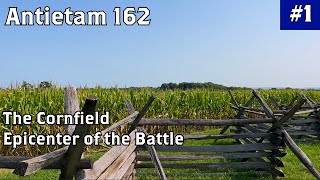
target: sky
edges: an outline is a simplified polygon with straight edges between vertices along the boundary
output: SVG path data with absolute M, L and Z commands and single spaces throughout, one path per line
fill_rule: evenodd
M 183 0 L 50 0 L 2 0 L 0 6 L 0 60 L 1 66 L 0 77 L 0 87 L 7 87 L 11 84 L 20 83 L 24 80 L 33 84 L 37 84 L 42 81 L 51 81 L 58 85 L 64 86 L 68 85 L 93 87 L 99 85 L 104 87 L 159 86 L 163 83 L 174 82 L 212 82 L 229 86 L 254 87 L 293 87 L 297 88 L 314 87 L 320 87 L 319 59 L 320 55 L 319 47 L 320 35 L 318 31 L 280 31 L 280 4 L 279 0 Z M 69 7 L 73 10 L 105 10 L 108 15 L 108 25 L 99 27 L 53 26 L 4 26 L 9 7 L 17 7 L 18 11 L 29 10 L 33 11 L 39 7 L 43 8 L 48 5 L 51 10 L 63 10 Z M 118 6 L 122 8 L 129 7 L 149 7 L 151 22 L 150 26 L 113 26 L 113 20 L 114 16 L 113 9 Z

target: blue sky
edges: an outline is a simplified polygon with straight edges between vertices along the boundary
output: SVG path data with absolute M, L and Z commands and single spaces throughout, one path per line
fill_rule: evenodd
M 98 84 L 106 87 L 115 86 L 123 87 L 136 86 L 158 86 L 166 82 L 213 82 L 231 86 L 264 87 L 320 87 L 319 80 L 320 54 L 319 47 L 320 35 L 318 31 L 280 31 L 280 4 L 278 0 L 198 0 L 130 0 L 71 0 L 67 1 L 55 0 L 48 1 L 40 0 L 23 1 L 19 0 L 2 0 L 0 7 L 0 47 L 1 57 L 0 86 L 4 87 L 24 80 L 36 84 L 42 81 L 51 81 L 59 85 L 94 86 Z M 45 27 L 33 26 L 4 26 L 9 7 L 18 7 L 18 11 L 27 10 L 34 10 L 38 7 L 43 8 L 50 5 L 51 10 L 63 10 L 69 6 L 73 10 L 105 10 L 108 14 L 108 26 L 95 27 L 55 26 Z M 113 15 L 112 11 L 115 6 L 125 7 L 132 6 L 136 7 L 147 6 L 150 10 L 151 25 L 147 27 L 134 26 L 130 27 L 123 26 L 119 27 L 113 26 Z

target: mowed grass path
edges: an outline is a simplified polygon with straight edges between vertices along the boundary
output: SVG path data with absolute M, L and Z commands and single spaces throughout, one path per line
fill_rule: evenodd
M 245 179 L 271 180 L 273 178 L 267 175 L 263 176 L 258 176 L 253 174 L 249 172 L 247 174 L 239 175 L 234 175 L 212 176 L 207 176 L 200 174 L 203 172 L 215 172 L 215 170 L 209 169 L 204 170 L 184 169 L 180 170 L 170 169 L 165 169 L 166 173 L 178 174 L 176 175 L 167 177 L 170 179 L 174 179 L 178 180 L 183 179 L 194 179 L 209 180 L 213 179 L 222 180 Z M 315 179 L 312 175 L 302 164 L 294 154 L 287 148 L 287 155 L 283 158 L 280 159 L 285 163 L 285 167 L 280 169 L 284 172 L 285 176 L 284 178 L 278 178 L 283 179 L 293 180 L 297 179 L 304 180 L 310 180 Z M 37 179 L 59 179 L 60 170 L 43 170 L 36 172 L 36 173 L 26 177 L 21 177 L 11 174 L 12 170 L 0 169 L 0 179 Z M 320 142 L 317 142 L 313 144 L 298 144 L 301 149 L 306 153 L 318 170 L 320 170 Z M 184 145 L 195 146 L 207 145 L 222 144 L 228 144 L 232 143 L 232 140 L 220 140 L 214 144 L 212 140 L 186 140 Z M 87 154 L 86 157 L 96 160 L 103 155 L 104 152 L 95 153 Z M 197 134 L 215 134 L 220 130 L 206 130 L 202 132 L 197 132 Z M 156 176 L 152 176 L 142 175 L 137 179 L 160 179 Z M 180 172 L 184 172 L 197 173 L 197 175 L 190 176 L 186 175 L 179 175 Z M 138 170 L 141 172 L 156 172 L 153 170 Z M 199 161 L 202 162 L 218 162 L 215 160 L 213 161 Z M 232 172 L 232 170 L 229 171 Z

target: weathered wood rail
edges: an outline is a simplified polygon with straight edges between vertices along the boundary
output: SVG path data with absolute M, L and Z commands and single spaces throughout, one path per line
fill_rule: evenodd
M 133 179 L 135 176 L 135 169 L 134 169 L 136 156 L 135 135 L 136 129 L 131 127 L 132 132 L 130 133 L 131 141 L 129 146 L 116 146 L 112 148 L 98 160 L 94 162 L 90 159 L 82 158 L 85 145 L 83 140 L 84 136 L 90 133 L 90 126 L 85 124 L 84 125 L 70 126 L 66 126 L 66 134 L 80 135 L 75 146 L 66 146 L 56 150 L 37 157 L 9 156 L 0 156 L 0 168 L 14 169 L 13 173 L 22 176 L 26 176 L 43 169 L 61 169 L 60 179 L 65 180 L 70 180 L 74 178 L 79 179 Z M 101 132 L 104 134 L 116 130 L 120 127 L 129 123 L 135 122 L 139 122 L 151 104 L 155 97 L 152 97 L 142 111 L 140 113 L 136 111 L 131 113 L 129 116 L 121 120 Z M 79 102 L 75 88 L 65 88 L 65 114 L 72 114 L 79 110 L 78 106 Z M 91 114 L 93 115 L 97 110 L 98 98 L 91 96 L 87 98 L 82 111 L 84 115 Z
M 215 175 L 252 173 L 261 175 L 270 174 L 275 177 L 283 177 L 284 173 L 277 168 L 285 166 L 280 159 L 286 155 L 285 147 L 289 147 L 299 159 L 317 179 L 320 179 L 320 174 L 307 156 L 295 143 L 291 136 L 319 136 L 319 105 L 302 95 L 287 106 L 280 104 L 273 97 L 273 101 L 280 110 L 273 111 L 257 92 L 253 90 L 253 96 L 243 107 L 238 103 L 229 91 L 232 104 L 238 112 L 233 119 L 220 120 L 208 119 L 157 119 L 143 118 L 156 97 L 152 97 L 140 111 L 136 111 L 130 101 L 125 102 L 130 114 L 102 131 L 102 135 L 115 131 L 123 127 L 128 127 L 127 132 L 131 139 L 130 144 L 111 147 L 104 155 L 94 162 L 83 157 L 84 146 L 83 137 L 90 133 L 90 125 L 79 125 L 66 127 L 68 134 L 76 134 L 80 136 L 77 145 L 63 147 L 55 151 L 36 157 L 6 157 L 0 156 L 0 168 L 14 169 L 14 173 L 21 176 L 29 175 L 41 169 L 61 169 L 60 179 L 64 180 L 75 179 L 79 180 L 86 179 L 135 179 L 140 175 L 157 175 L 162 179 L 166 179 L 174 173 L 166 173 L 166 169 L 180 169 L 179 175 L 197 175 L 193 173 L 182 172 L 186 169 L 201 169 L 201 174 L 210 176 Z M 142 132 L 146 134 L 153 134 L 158 132 L 147 132 L 145 127 L 152 126 L 201 126 L 224 127 L 220 134 L 185 134 L 184 139 L 190 139 L 199 141 L 209 139 L 222 142 L 204 146 L 152 146 L 148 145 L 136 146 L 135 141 L 135 132 Z M 79 105 L 76 93 L 74 88 L 67 88 L 65 99 L 65 113 L 72 114 L 79 110 Z M 98 101 L 97 97 L 88 97 L 82 110 L 86 114 L 93 114 L 96 110 Z M 261 109 L 252 108 L 248 107 L 255 99 L 260 103 Z M 252 113 L 263 116 L 263 118 L 247 118 L 244 113 Z M 157 173 L 140 171 L 151 168 L 155 169 Z M 297 128 L 303 124 L 313 125 L 305 129 Z M 299 116 L 308 112 L 308 116 Z M 307 107 L 302 106 L 306 103 Z M 230 132 L 226 133 L 229 128 Z
M 253 114 L 259 116 L 270 118 L 274 117 L 279 118 L 286 116 L 290 119 L 286 119 L 283 124 L 284 128 L 288 133 L 296 142 L 319 141 L 320 139 L 320 107 L 319 103 L 316 103 L 311 99 L 307 97 L 301 93 L 293 99 L 289 105 L 285 105 L 280 103 L 273 97 L 269 97 L 271 101 L 277 109 L 273 111 L 268 104 L 262 98 L 257 91 L 253 91 L 251 99 L 243 106 L 240 105 L 229 90 L 229 94 L 231 98 L 231 108 L 235 109 L 239 113 L 234 117 L 238 119 L 243 119 L 247 118 L 246 114 Z M 298 100 L 299 96 L 304 98 L 303 102 L 300 101 L 301 105 L 294 112 L 292 116 L 288 116 L 289 111 L 293 108 L 294 104 Z M 261 108 L 253 107 L 249 107 L 256 98 L 261 106 Z M 263 131 L 269 127 L 259 125 L 256 127 L 259 131 Z M 228 129 L 227 125 L 221 133 L 222 134 Z
M 285 146 L 283 141 L 281 135 L 273 132 L 263 133 L 252 132 L 254 133 L 240 134 L 223 134 L 219 135 L 215 134 L 197 135 L 184 135 L 184 139 L 194 139 L 198 140 L 211 139 L 219 140 L 224 139 L 231 139 L 235 143 L 221 145 L 199 146 L 155 146 L 156 152 L 167 153 L 159 155 L 159 161 L 165 162 L 162 166 L 166 169 L 212 169 L 208 172 L 201 171 L 202 173 L 210 175 L 217 175 L 228 172 L 231 169 L 240 174 L 246 172 L 249 170 L 254 170 L 262 174 L 270 174 L 276 176 L 285 176 L 277 167 L 281 167 L 284 165 L 279 158 L 285 156 L 284 148 Z M 224 123 L 218 121 L 216 122 L 210 120 L 206 123 L 202 123 L 206 120 L 176 120 L 172 119 L 168 120 L 154 119 L 142 119 L 140 125 L 150 126 L 157 125 L 165 126 L 176 125 L 187 125 L 220 126 Z M 154 163 L 150 163 L 151 158 L 150 155 L 145 155 L 144 151 L 148 150 L 144 147 L 138 147 L 138 153 L 137 158 L 138 162 L 135 167 L 138 169 L 151 168 L 155 168 Z M 255 120 L 251 121 L 247 119 L 239 119 L 237 120 L 222 120 L 230 127 L 234 127 L 250 125 L 259 123 Z M 263 142 L 259 143 L 258 141 L 247 143 L 249 142 L 239 143 L 238 140 L 260 139 L 265 138 Z M 270 119 L 262 119 L 260 123 L 264 122 L 263 124 L 275 123 L 275 121 L 270 121 Z M 204 160 L 212 161 L 209 163 L 204 163 Z M 173 163 L 176 161 L 180 161 L 183 163 Z M 246 158 L 246 162 L 241 161 Z M 224 163 L 220 161 L 224 159 Z M 144 172 L 141 174 L 149 174 Z M 214 174 L 211 170 L 214 169 Z M 151 176 L 153 173 L 149 173 Z
M 287 106 L 280 105 L 281 109 L 273 111 L 257 91 L 253 91 L 250 99 L 244 106 L 240 106 L 230 92 L 231 97 L 231 101 L 238 111 L 234 119 L 224 120 L 183 119 L 142 119 L 139 124 L 145 126 L 220 126 L 224 127 L 220 134 L 216 135 L 212 134 L 200 135 L 184 135 L 185 139 L 195 139 L 199 140 L 206 139 L 215 139 L 215 141 L 222 139 L 231 139 L 237 142 L 237 144 L 230 144 L 206 146 L 156 146 L 155 151 L 164 153 L 171 152 L 168 154 L 162 154 L 158 157 L 159 161 L 166 162 L 162 166 L 163 168 L 184 169 L 218 169 L 215 173 L 209 172 L 203 174 L 224 174 L 231 168 L 237 171 L 233 173 L 243 173 L 247 170 L 254 170 L 260 173 L 283 177 L 285 175 L 276 168 L 285 166 L 280 158 L 286 155 L 284 149 L 287 145 L 311 173 L 318 179 L 320 179 L 319 173 L 305 153 L 294 142 L 290 135 L 319 135 L 319 126 L 314 126 L 314 129 L 310 128 L 305 132 L 301 129 L 293 131 L 288 127 L 296 126 L 304 123 L 309 124 L 315 124 L 319 123 L 319 106 L 306 97 L 301 93 L 300 98 L 296 98 Z M 143 153 L 138 155 L 136 159 L 140 161 L 136 166 L 137 169 L 144 168 L 152 168 L 156 167 L 155 163 L 150 163 L 151 157 Z M 247 112 L 265 116 L 263 118 L 248 118 L 243 114 Z M 216 159 L 223 159 L 228 161 L 215 163 L 204 163 L 196 160 L 213 160 Z M 261 106 L 261 109 L 249 108 L 249 105 L 256 99 Z M 147 151 L 147 147 L 137 147 L 139 152 Z M 300 115 L 308 113 L 308 117 L 300 118 L 296 115 Z M 229 129 L 233 134 L 223 134 Z M 310 108 L 302 107 L 306 102 Z M 182 163 L 172 163 L 175 161 L 182 161 Z M 140 174 L 147 174 L 151 175 L 154 173 L 146 173 L 144 172 Z M 185 153 L 180 155 L 178 153 Z

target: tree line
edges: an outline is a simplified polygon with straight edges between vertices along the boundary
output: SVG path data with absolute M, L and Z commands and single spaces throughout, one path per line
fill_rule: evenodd
M 217 84 L 210 82 L 201 83 L 189 82 L 175 83 L 169 82 L 171 83 L 163 83 L 160 87 L 161 90 L 173 90 L 178 89 L 182 90 L 195 89 L 207 89 L 220 90 L 237 89 L 247 89 L 249 88 L 233 87 L 228 87 L 223 85 Z

